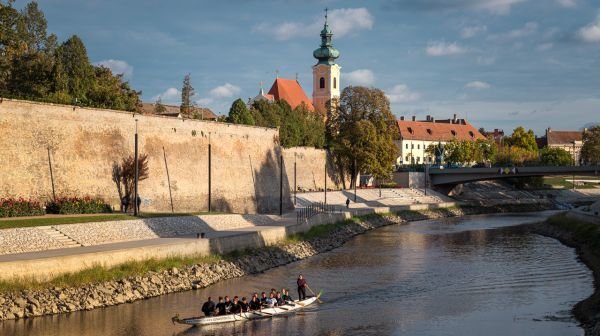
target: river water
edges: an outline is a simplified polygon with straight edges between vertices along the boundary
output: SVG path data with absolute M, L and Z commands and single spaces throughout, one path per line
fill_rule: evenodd
M 484 216 L 416 222 L 410 224 L 384 227 L 356 237 L 339 249 L 257 275 L 225 281 L 206 289 L 184 292 L 99 310 L 0 323 L 0 335 L 56 335 L 64 336 L 87 335 L 328 335 L 555 335 L 583 335 L 582 331 L 570 314 L 571 306 L 593 293 L 593 280 L 590 270 L 577 261 L 575 251 L 552 239 L 528 233 L 515 225 L 543 218 L 542 214 Z M 323 289 L 322 303 L 291 316 L 211 327 L 195 328 L 171 324 L 170 319 L 176 311 L 182 316 L 196 316 L 206 296 L 243 295 L 272 288 L 292 287 L 299 272 L 307 276 L 311 289 Z

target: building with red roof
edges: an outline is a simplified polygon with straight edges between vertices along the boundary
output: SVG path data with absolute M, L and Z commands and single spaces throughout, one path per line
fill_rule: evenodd
M 474 141 L 486 138 L 473 126 L 464 119 L 457 119 L 455 114 L 453 119 L 437 120 L 430 116 L 427 116 L 426 120 L 417 121 L 415 117 L 410 120 L 404 120 L 404 117 L 397 121 L 398 129 L 400 136 L 396 143 L 399 148 L 399 156 L 396 163 L 399 165 L 408 164 L 434 163 L 435 157 L 425 152 L 429 145 L 439 143 L 444 144 L 453 140 L 461 141 L 465 140 Z

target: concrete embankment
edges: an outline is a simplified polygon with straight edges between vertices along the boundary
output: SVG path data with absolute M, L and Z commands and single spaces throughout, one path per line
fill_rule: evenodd
M 354 236 L 381 226 L 405 223 L 409 221 L 485 213 L 544 210 L 548 208 L 538 206 L 491 208 L 473 207 L 449 208 L 415 211 L 405 211 L 390 215 L 371 215 L 337 224 L 323 235 L 319 235 L 314 238 L 299 242 L 278 244 L 248 251 L 235 257 L 231 256 L 214 263 L 202 263 L 184 267 L 167 269 L 159 272 L 150 272 L 117 280 L 91 283 L 76 287 L 64 288 L 54 287 L 35 290 L 24 290 L 0 295 L 0 320 L 16 319 L 86 310 L 116 305 L 170 293 L 205 287 L 222 280 L 260 272 L 312 256 L 339 247 Z
M 562 243 L 568 246 L 575 248 L 581 261 L 592 270 L 594 278 L 594 284 L 595 288 L 594 292 L 591 296 L 575 305 L 573 309 L 573 314 L 582 325 L 585 331 L 585 335 L 600 335 L 600 224 L 588 221 L 574 213 L 568 212 L 550 218 L 545 222 L 532 226 L 532 231 L 539 234 L 557 239 Z

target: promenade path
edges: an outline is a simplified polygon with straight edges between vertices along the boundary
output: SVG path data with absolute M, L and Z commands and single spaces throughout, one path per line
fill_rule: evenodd
M 259 232 L 298 225 L 296 212 L 314 202 L 324 202 L 324 192 L 297 194 L 297 204 L 294 210 L 286 212 L 283 216 L 254 214 L 218 214 L 190 216 L 163 217 L 128 220 L 97 222 L 4 229 L 0 230 L 0 263 L 80 255 L 94 253 L 199 242 L 198 234 L 204 233 L 204 240 L 210 241 L 214 239 L 261 233 Z M 438 204 L 452 201 L 448 198 L 429 190 L 425 196 L 423 190 L 409 189 L 383 189 L 380 196 L 378 189 L 357 190 L 357 202 L 354 202 L 354 191 L 327 191 L 327 203 L 354 214 L 377 210 L 384 211 L 392 207 L 397 210 L 417 204 Z M 345 209 L 347 199 L 352 200 L 349 209 Z

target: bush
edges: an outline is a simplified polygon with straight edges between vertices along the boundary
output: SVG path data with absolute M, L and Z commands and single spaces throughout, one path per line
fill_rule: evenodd
M 112 208 L 101 199 L 88 197 L 87 196 L 83 198 L 74 197 L 70 198 L 64 197 L 53 200 L 46 203 L 46 213 L 53 214 L 84 214 L 107 213 L 112 213 Z
M 44 215 L 44 211 L 40 203 L 32 200 L 20 198 L 19 199 L 7 198 L 0 198 L 0 217 L 9 217 L 32 216 L 39 216 Z

